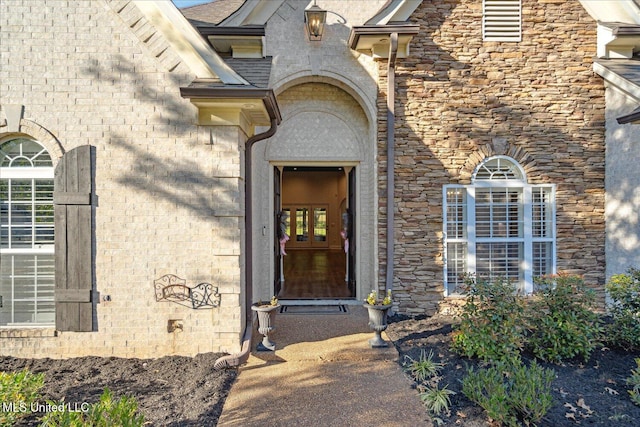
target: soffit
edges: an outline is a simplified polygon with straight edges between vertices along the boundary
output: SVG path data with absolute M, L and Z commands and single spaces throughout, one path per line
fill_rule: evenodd
M 392 33 L 398 33 L 398 45 L 397 54 L 400 59 L 409 55 L 409 44 L 414 35 L 418 34 L 419 30 L 419 25 L 414 25 L 402 23 L 401 24 L 355 26 L 351 31 L 348 43 L 350 48 L 357 51 L 371 56 L 375 58 L 387 58 L 389 54 L 389 46 Z
M 191 103 L 198 107 L 199 114 L 198 121 L 200 125 L 233 125 L 240 126 L 249 137 L 255 133 L 255 126 L 269 126 L 272 120 L 276 120 L 277 125 L 282 121 L 281 116 L 273 90 L 253 87 L 221 85 L 216 81 L 208 79 L 197 79 L 187 87 L 180 88 L 181 96 L 190 99 Z

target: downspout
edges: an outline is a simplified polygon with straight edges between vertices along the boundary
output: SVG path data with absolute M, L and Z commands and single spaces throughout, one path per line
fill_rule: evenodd
M 277 127 L 278 121 L 275 117 L 271 119 L 270 128 L 264 132 L 253 136 L 248 139 L 245 144 L 245 257 L 245 297 L 246 323 L 240 352 L 218 358 L 214 364 L 215 369 L 236 368 L 245 363 L 250 355 L 253 326 L 253 311 L 250 309 L 253 297 L 252 264 L 252 170 L 252 148 L 255 143 L 269 138 L 275 134 Z
M 387 77 L 388 81 L 387 90 L 387 223 L 386 278 L 386 291 L 393 290 L 394 264 L 394 204 L 395 194 L 394 190 L 395 182 L 395 174 L 394 159 L 395 153 L 394 149 L 395 141 L 395 71 L 398 43 L 398 33 L 396 32 L 390 34 L 390 44 Z

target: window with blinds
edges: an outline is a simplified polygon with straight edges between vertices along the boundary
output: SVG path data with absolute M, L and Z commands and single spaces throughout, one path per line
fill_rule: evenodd
M 36 141 L 26 138 L 15 138 L 0 145 L 0 327 L 11 326 L 22 326 L 53 325 L 55 319 L 54 302 L 54 285 L 55 273 L 54 250 L 54 219 L 53 196 L 54 172 L 52 161 L 46 149 Z
M 522 15 L 521 0 L 483 0 L 483 15 L 482 26 L 483 40 L 488 41 L 518 42 L 521 41 L 522 23 Z
M 464 275 L 470 273 L 484 280 L 507 279 L 523 292 L 532 292 L 534 284 L 533 277 L 555 273 L 555 187 L 551 185 L 529 185 L 523 169 L 512 159 L 505 156 L 497 156 L 485 160 L 475 171 L 471 185 L 448 185 L 443 188 L 444 238 L 444 266 L 445 292 L 449 295 L 464 293 Z

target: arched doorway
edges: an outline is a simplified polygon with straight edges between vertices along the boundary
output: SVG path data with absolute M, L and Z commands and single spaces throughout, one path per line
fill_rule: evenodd
M 277 235 L 278 245 L 275 255 L 276 269 L 280 271 L 280 276 L 275 277 L 275 291 L 280 299 L 320 299 L 351 298 L 355 297 L 355 248 L 352 225 L 354 221 L 352 206 L 355 200 L 354 183 L 355 171 L 353 167 L 332 166 L 328 167 L 298 166 L 288 166 L 281 169 L 281 202 L 274 201 L 280 223 Z
M 255 156 L 254 227 L 263 231 L 254 241 L 254 293 L 258 298 L 280 294 L 280 298 L 309 299 L 333 299 L 358 298 L 365 293 L 375 278 L 375 133 L 365 111 L 352 95 L 338 87 L 327 83 L 309 82 L 291 86 L 277 97 L 284 119 L 276 134 L 259 147 Z M 286 227 L 290 240 L 284 245 L 289 257 L 280 258 L 279 214 L 282 210 L 290 219 Z M 342 237 L 343 215 L 348 211 L 351 216 L 349 245 L 351 250 L 345 253 L 345 241 Z M 307 283 L 289 281 L 297 277 L 304 277 Z

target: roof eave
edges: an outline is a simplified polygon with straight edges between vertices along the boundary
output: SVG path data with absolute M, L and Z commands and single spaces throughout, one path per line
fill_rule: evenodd
M 188 98 L 199 110 L 198 124 L 203 125 L 233 125 L 240 126 L 248 136 L 255 135 L 255 126 L 269 126 L 273 119 L 279 126 L 282 118 L 274 91 L 270 89 L 264 89 L 253 87 L 239 86 L 235 87 L 231 86 L 193 86 L 203 82 L 195 81 L 190 87 L 180 87 L 180 93 L 183 98 Z
M 640 107 L 639 107 L 631 113 L 627 115 L 619 117 L 615 120 L 617 120 L 618 124 L 633 124 L 640 125 Z
M 405 57 L 409 55 L 409 44 L 413 37 L 419 33 L 420 26 L 415 24 L 394 23 L 386 25 L 374 25 L 356 26 L 352 27 L 349 38 L 348 44 L 351 49 L 356 51 L 380 58 L 386 58 L 388 54 L 389 39 L 393 33 L 398 34 L 398 57 Z

